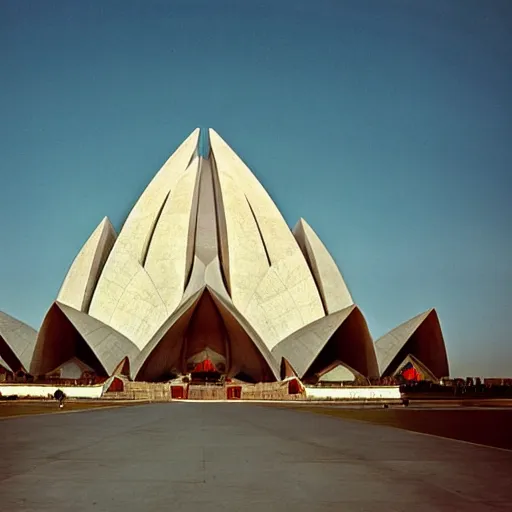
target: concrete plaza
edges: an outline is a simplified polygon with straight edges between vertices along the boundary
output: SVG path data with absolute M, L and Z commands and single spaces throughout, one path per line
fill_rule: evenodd
M 2 510 L 19 511 L 182 511 L 334 511 L 439 511 L 476 512 L 512 510 L 512 452 L 495 449 L 297 410 L 243 403 L 169 403 L 98 410 L 76 413 L 33 416 L 0 421 L 0 505 Z

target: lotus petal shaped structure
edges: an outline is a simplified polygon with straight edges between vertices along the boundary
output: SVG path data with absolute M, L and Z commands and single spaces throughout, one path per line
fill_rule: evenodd
M 298 330 L 283 340 L 273 349 L 272 353 L 276 359 L 285 358 L 297 373 L 299 378 L 307 379 L 315 374 L 320 373 L 335 361 L 342 361 L 363 375 L 373 377 L 378 377 L 378 368 L 372 340 L 365 319 L 357 306 L 353 305 L 319 319 Z
M 418 362 L 425 373 L 433 375 L 438 379 L 449 376 L 448 361 L 442 332 L 436 310 L 431 309 L 405 322 L 380 338 L 375 342 L 375 346 L 381 374 L 385 376 L 395 375 L 400 368 L 410 359 L 414 362 Z
M 306 380 L 323 377 L 327 379 L 379 377 L 379 371 L 373 341 L 361 310 L 356 305 L 337 265 L 316 233 L 302 218 L 292 231 L 255 175 L 215 131 L 209 130 L 209 152 L 202 157 L 198 149 L 200 132 L 196 128 L 165 163 L 136 202 L 118 235 L 106 217 L 95 229 L 71 265 L 57 298 L 47 313 L 36 340 L 33 334 L 30 349 L 19 342 L 25 369 L 38 376 L 61 370 L 70 374 L 86 371 L 105 376 L 120 372 L 128 373 L 134 380 L 159 381 L 190 373 L 214 373 L 253 382 L 274 381 L 294 374 Z M 424 337 L 411 333 L 404 337 L 414 339 L 414 354 L 436 374 L 446 369 L 432 364 L 424 346 Z M 381 370 L 387 374 L 396 358 L 390 353 L 399 345 L 380 342 L 386 355 Z M 7 366 L 21 367 L 5 350 L 0 355 Z
M 61 303 L 69 306 L 79 311 L 88 311 L 101 271 L 103 268 L 116 239 L 116 233 L 108 218 L 106 216 L 92 234 L 75 259 L 66 276 L 58 295 L 57 300 Z
M 36 342 L 37 333 L 33 328 L 6 314 L 0 311 L 0 366 L 9 371 L 16 372 L 20 371 L 28 373 L 33 356 Z
M 139 354 L 138 348 L 128 339 L 121 334 L 92 316 L 56 301 L 46 315 L 38 335 L 30 370 L 33 375 L 41 375 L 49 373 L 73 359 L 77 359 L 82 362 L 95 373 L 102 376 L 108 376 L 114 373 L 116 369 L 126 358 L 130 364 Z

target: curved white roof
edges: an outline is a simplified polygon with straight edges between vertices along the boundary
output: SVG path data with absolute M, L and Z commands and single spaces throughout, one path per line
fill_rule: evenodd
M 75 349 L 72 344 L 77 332 L 79 337 L 91 350 L 107 374 L 112 374 L 121 361 L 127 356 L 131 363 L 137 358 L 139 351 L 135 345 L 127 338 L 107 325 L 91 316 L 59 302 L 55 302 L 49 310 L 44 319 L 37 338 L 37 344 L 32 362 L 32 373 L 37 375 L 51 371 L 56 367 L 75 355 Z M 45 364 L 45 356 L 50 351 L 52 355 L 52 368 Z
M 191 261 L 187 258 L 188 250 L 193 192 L 198 170 L 197 148 L 200 129 L 196 129 L 171 156 L 149 184 L 131 211 L 109 256 L 97 285 L 89 311 L 90 315 L 110 326 L 130 339 L 140 348 L 144 347 L 177 306 L 184 290 L 184 283 Z
M 344 323 L 353 315 L 357 325 L 357 332 L 350 341 L 352 350 L 360 355 L 359 359 L 364 368 L 356 368 L 361 373 L 376 376 L 378 372 L 372 341 L 364 317 L 356 305 L 352 305 L 309 324 L 283 340 L 271 350 L 275 359 L 279 361 L 284 357 L 295 370 L 300 378 L 304 376 L 330 340 Z
M 58 307 L 59 307 L 93 351 L 108 374 L 112 374 L 121 361 L 127 356 L 130 364 L 138 357 L 139 351 L 136 345 L 127 338 L 109 326 L 104 324 L 100 321 L 86 314 L 68 306 L 57 302 Z
M 295 238 L 275 204 L 263 187 L 245 164 L 217 133 L 209 129 L 211 152 L 217 173 L 222 207 L 221 240 L 223 251 L 222 263 L 233 304 L 250 322 L 270 349 L 291 333 L 324 316 L 322 301 L 312 274 Z
M 439 378 L 448 376 L 449 371 L 446 350 L 443 337 L 436 310 L 432 308 L 408 320 L 390 331 L 375 342 L 375 348 L 380 372 L 383 376 L 391 366 L 403 362 L 395 360 L 400 352 L 407 351 L 407 346 L 417 332 L 417 346 L 410 348 L 417 351 L 411 355 L 415 356 Z M 417 352 L 422 353 L 422 358 Z
M 73 262 L 65 278 L 58 295 L 57 300 L 62 303 L 72 307 L 77 310 L 88 312 L 89 306 L 93 296 L 99 277 L 116 239 L 116 234 L 114 228 L 106 216 L 91 235 L 80 251 Z
M 295 237 L 310 267 L 322 298 L 325 310 L 327 314 L 339 311 L 354 304 L 352 297 L 339 269 L 334 260 L 323 243 L 315 232 L 304 219 L 300 219 L 293 231 Z
M 33 328 L 9 315 L 0 311 L 0 336 L 9 347 L 16 357 L 25 371 L 28 373 L 36 344 L 37 333 Z

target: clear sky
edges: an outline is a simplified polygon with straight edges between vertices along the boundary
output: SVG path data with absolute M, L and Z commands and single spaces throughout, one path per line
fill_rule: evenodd
M 132 205 L 164 161 L 195 127 L 216 129 L 251 168 L 269 192 L 291 226 L 303 216 L 318 233 L 335 258 L 375 337 L 434 305 L 439 311 L 453 375 L 512 375 L 512 175 L 512 3 L 508 0 L 352 0 L 297 0 L 39 1 L 0 0 L 0 309 L 38 328 L 78 250 L 105 214 L 119 230 Z

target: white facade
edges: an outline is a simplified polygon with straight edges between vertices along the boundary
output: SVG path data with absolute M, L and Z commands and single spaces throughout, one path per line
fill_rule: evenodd
M 182 200 L 183 188 L 188 188 L 183 184 L 178 184 L 186 173 L 192 173 L 192 181 L 197 175 L 197 165 L 192 161 L 197 154 L 199 130 L 197 129 L 190 135 L 167 161 L 148 186 L 130 213 L 120 233 L 105 265 L 94 294 L 89 312 L 92 316 L 122 333 L 142 349 L 172 312 L 172 308 L 177 306 L 174 290 L 179 290 L 179 283 L 183 282 L 186 266 L 177 266 L 175 275 L 168 276 L 174 283 L 170 289 L 159 290 L 157 283 L 161 286 L 166 281 L 161 278 L 159 261 L 169 268 L 169 260 L 186 251 L 188 240 L 188 227 L 182 237 L 173 239 L 176 249 L 172 255 L 156 254 L 150 248 L 155 231 L 157 235 L 155 242 L 157 246 L 164 247 L 165 225 L 176 200 L 182 207 L 181 215 L 190 216 L 190 202 Z M 149 255 L 149 267 L 152 271 L 153 277 L 145 266 Z M 163 212 L 163 227 L 157 228 Z
M 297 241 L 272 200 L 250 170 L 215 131 L 209 130 L 211 154 L 206 160 L 197 157 L 199 130 L 195 130 L 169 159 L 145 190 L 129 215 L 103 267 L 91 300 L 89 314 L 123 334 L 142 350 L 184 299 L 187 278 L 190 274 L 195 256 L 194 238 L 202 205 L 197 201 L 202 172 L 212 173 L 215 223 L 212 227 L 220 236 L 217 255 L 233 306 L 243 315 L 270 349 L 291 333 L 324 316 L 321 294 L 312 271 Z M 84 281 L 90 279 L 88 271 L 95 252 L 102 252 L 106 246 L 98 247 L 100 225 L 80 253 L 65 280 L 59 300 L 77 309 L 86 300 L 83 293 L 69 292 L 68 288 L 85 288 Z M 328 252 L 315 235 L 313 252 L 318 249 L 322 280 L 328 279 L 330 272 L 338 281 L 342 279 L 331 258 L 324 272 L 322 264 Z M 348 291 L 343 292 L 343 297 L 336 303 L 333 292 L 327 294 L 333 306 L 347 302 Z
M 126 357 L 133 378 L 142 376 L 157 379 L 172 372 L 185 372 L 186 361 L 196 361 L 195 349 L 214 354 L 228 366 L 227 375 L 243 374 L 254 379 L 278 379 L 283 357 L 301 377 L 309 371 L 322 371 L 316 363 L 321 355 L 347 364 L 366 377 L 375 377 L 378 373 L 373 342 L 362 312 L 356 305 L 336 263 L 314 230 L 302 218 L 292 232 L 272 199 L 249 168 L 214 130 L 209 130 L 210 149 L 207 155 L 199 156 L 199 129 L 195 129 L 175 151 L 145 189 L 128 216 L 118 236 L 107 218 L 100 223 L 73 262 L 55 302 L 44 321 L 35 345 L 35 335 L 29 344 L 29 331 L 20 327 L 16 350 L 29 366 L 44 373 L 66 362 L 80 351 L 89 366 L 109 375 Z M 400 343 L 394 332 L 378 344 L 382 365 L 386 365 Z M 407 333 L 402 327 L 399 340 L 407 338 Z M 0 315 L 0 337 L 5 329 Z M 7 365 L 12 365 L 5 354 L 0 353 Z

